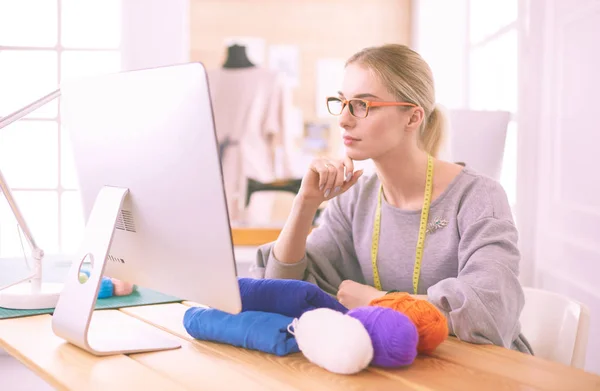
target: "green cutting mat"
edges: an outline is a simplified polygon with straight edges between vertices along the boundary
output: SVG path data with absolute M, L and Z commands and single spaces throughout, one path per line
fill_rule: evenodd
M 159 292 L 145 288 L 137 287 L 132 294 L 125 296 L 114 296 L 107 298 L 97 299 L 95 309 L 112 309 L 135 306 L 179 302 L 184 301 L 179 298 L 163 294 Z M 0 259 L 0 286 L 1 286 L 28 276 L 28 271 L 23 262 L 18 262 L 10 261 Z M 44 280 L 52 282 L 62 282 L 69 271 L 70 265 L 58 265 L 46 264 L 44 270 Z M 37 310 L 19 310 L 0 308 L 0 319 L 4 319 L 37 315 L 42 314 L 53 314 L 54 308 Z
M 138 287 L 132 294 L 125 296 L 114 296 L 107 298 L 97 299 L 95 309 L 112 309 L 135 306 L 179 302 L 183 301 L 176 297 L 163 294 L 149 289 Z M 27 310 L 20 310 L 0 308 L 0 319 L 4 319 L 37 315 L 42 314 L 52 314 L 55 309 Z

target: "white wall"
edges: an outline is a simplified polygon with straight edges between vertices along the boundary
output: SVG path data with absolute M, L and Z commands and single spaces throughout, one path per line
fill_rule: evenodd
M 582 67 L 587 62 L 598 61 L 598 55 L 593 55 L 593 37 L 597 35 L 599 1 L 572 2 L 568 0 L 519 0 L 519 114 L 516 217 L 519 228 L 522 257 L 520 279 L 523 284 L 557 292 L 587 304 L 591 311 L 591 326 L 585 370 L 600 374 L 600 289 L 596 287 L 600 270 L 597 221 L 600 205 L 594 195 L 600 187 L 600 179 L 585 166 L 586 156 L 593 156 L 597 138 L 598 117 L 585 115 L 598 89 L 584 88 L 600 82 L 592 66 Z M 415 0 L 414 46 L 430 64 L 434 73 L 439 101 L 451 109 L 466 106 L 469 99 L 466 90 L 469 63 L 466 54 L 468 0 Z M 566 87 L 559 85 L 560 80 L 574 80 L 566 85 L 573 88 L 565 99 L 558 101 L 564 116 L 567 111 L 572 117 L 568 127 L 561 128 L 557 125 L 560 121 L 548 98 L 557 99 Z M 573 71 L 562 74 L 552 74 L 554 64 L 573 66 L 575 54 L 583 57 Z M 581 194 L 563 184 L 568 182 L 581 184 Z M 565 46 L 558 46 L 555 35 L 567 40 Z M 585 126 L 574 126 L 575 120 L 583 119 Z M 578 204 L 580 199 L 588 200 L 585 208 Z M 569 55 L 556 54 L 558 49 L 568 51 Z M 574 107 L 579 109 L 578 115 L 574 115 Z M 584 77 L 580 73 L 586 71 L 590 74 Z M 560 175 L 568 169 L 569 175 Z M 582 139 L 588 141 L 575 144 Z
M 189 0 L 123 0 L 122 17 L 122 70 L 130 70 L 189 62 Z
M 520 135 L 521 148 L 520 181 L 524 213 L 529 213 L 530 232 L 526 232 L 531 239 L 528 250 L 535 261 L 534 278 L 536 287 L 556 292 L 585 304 L 590 309 L 590 327 L 585 369 L 600 374 L 600 293 L 598 286 L 600 272 L 600 253 L 598 219 L 600 215 L 600 178 L 596 171 L 600 121 L 594 113 L 600 82 L 597 70 L 600 65 L 600 56 L 597 50 L 597 39 L 600 35 L 600 1 L 540 0 L 520 0 L 525 17 L 522 25 L 528 27 L 522 39 L 523 64 L 522 93 L 520 101 L 522 118 L 526 131 Z

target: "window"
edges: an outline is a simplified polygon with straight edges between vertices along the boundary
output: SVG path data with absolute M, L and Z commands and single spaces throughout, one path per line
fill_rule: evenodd
M 468 28 L 466 59 L 467 67 L 467 107 L 476 110 L 504 110 L 512 113 L 512 120 L 509 125 L 506 139 L 501 182 L 507 193 L 510 203 L 514 206 L 516 198 L 517 128 L 518 76 L 518 32 L 517 28 L 518 8 L 518 0 L 494 0 L 488 1 L 468 0 L 467 12 Z
M 121 37 L 121 0 L 0 0 L 0 118 L 57 89 L 61 82 L 87 76 L 118 71 L 121 67 L 120 41 Z M 0 131 L 0 168 L 38 244 L 50 259 L 76 251 L 81 239 L 84 224 L 68 137 L 61 130 L 59 100 L 46 105 Z M 0 257 L 23 257 L 19 230 L 4 196 L 0 196 Z M 29 257 L 29 250 L 25 246 L 25 252 Z
M 507 193 L 510 203 L 514 209 L 516 201 L 517 145 L 518 69 L 518 16 L 519 0 L 482 0 L 432 1 L 414 2 L 417 9 L 415 23 L 416 27 L 414 43 L 420 53 L 430 65 L 435 78 L 436 100 L 449 110 L 508 111 L 512 119 L 508 127 L 503 153 L 502 171 L 499 179 Z M 445 158 L 465 159 L 449 154 Z M 453 142 L 464 141 L 454 137 Z M 470 148 L 461 144 L 459 148 Z

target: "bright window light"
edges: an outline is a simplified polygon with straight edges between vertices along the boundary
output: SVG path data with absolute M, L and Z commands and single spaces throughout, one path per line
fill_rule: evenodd
M 58 88 L 60 83 L 96 75 L 121 71 L 121 14 L 122 0 L 16 0 L 0 0 L 0 118 L 27 105 Z M 58 100 L 47 104 L 0 131 L 0 167 L 38 244 L 50 259 L 73 253 L 79 246 L 84 226 L 74 162 L 67 133 L 61 131 Z M 24 258 L 16 222 L 4 197 L 0 195 L 0 258 Z M 25 255 L 30 256 L 30 249 L 24 238 Z M 19 269 L 24 265 L 17 261 Z
M 67 48 L 75 48 L 118 49 L 120 45 L 121 25 L 121 0 L 62 0 L 61 4 L 62 10 L 62 25 L 61 44 Z
M 52 47 L 57 44 L 58 31 L 57 26 L 58 17 L 57 0 L 0 0 L 0 46 Z
M 5 50 L 0 52 L 0 116 L 5 116 L 58 88 L 57 53 L 53 51 L 30 50 Z M 28 118 L 51 117 L 57 117 L 57 102 L 54 101 L 29 114 Z
M 0 131 L 0 166 L 7 182 L 11 188 L 56 188 L 58 184 L 58 127 L 56 121 L 17 121 Z
M 518 1 L 514 0 L 469 0 L 469 17 L 470 43 L 475 44 L 494 34 L 498 31 L 516 21 L 518 16 Z

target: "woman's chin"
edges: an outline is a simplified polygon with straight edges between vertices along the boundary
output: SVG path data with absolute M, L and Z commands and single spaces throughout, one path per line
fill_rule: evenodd
M 354 148 L 346 148 L 346 155 L 351 159 L 355 161 L 361 161 L 366 160 L 370 158 L 371 157 L 367 154 L 361 151 L 359 151 Z

